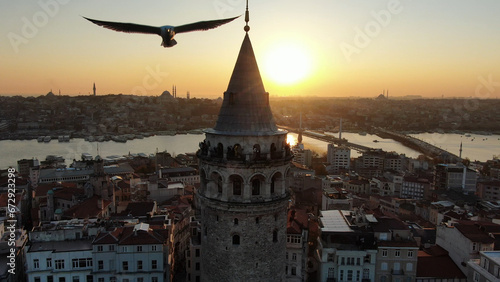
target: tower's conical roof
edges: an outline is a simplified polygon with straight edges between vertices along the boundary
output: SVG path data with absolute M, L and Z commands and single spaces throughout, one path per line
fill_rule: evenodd
M 247 32 L 243 41 L 232 75 L 227 90 L 224 94 L 224 98 L 223 102 L 216 125 L 213 130 L 220 133 L 229 134 L 254 135 L 264 135 L 276 133 L 278 131 L 269 105 L 269 95 L 265 91 L 253 50 L 249 37 Z

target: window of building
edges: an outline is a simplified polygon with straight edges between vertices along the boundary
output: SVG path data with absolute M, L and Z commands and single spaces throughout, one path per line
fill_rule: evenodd
M 34 277 L 34 282 L 41 282 L 41 278 L 39 277 Z
M 296 268 L 297 267 L 292 267 L 291 270 L 291 274 L 293 275 L 297 275 Z
M 98 245 L 97 247 L 97 251 L 99 252 L 103 252 L 103 246 L 102 245 Z
M 136 252 L 142 252 L 143 249 L 142 246 L 137 246 L 136 250 L 138 251 Z
M 38 269 L 39 267 L 39 259 L 34 259 L 33 261 L 33 265 L 34 269 Z
M 122 247 L 122 252 L 128 252 L 128 248 L 129 247 L 126 246 Z
M 335 278 L 335 269 L 333 268 L 328 268 L 328 278 Z
M 102 278 L 98 278 L 98 282 L 105 282 L 104 278 L 100 277 Z
M 292 260 L 295 261 L 297 260 L 297 254 L 296 253 L 292 253 Z
M 388 253 L 387 249 L 383 249 L 382 252 L 382 257 L 387 257 Z
M 144 282 L 144 278 L 140 277 L 138 279 L 137 277 L 137 282 Z
M 142 270 L 143 268 L 143 261 L 142 260 L 138 260 L 137 263 L 137 268 L 138 270 Z
M 353 281 L 353 270 L 348 270 L 347 273 L 347 280 L 349 281 Z
M 236 217 L 233 222 L 234 222 L 234 225 L 238 225 L 238 220 Z
M 409 250 L 407 255 L 409 256 L 407 257 L 413 257 L 413 250 Z
M 360 265 L 361 264 L 360 261 L 361 261 L 359 257 L 357 258 L 356 259 L 356 265 Z
M 195 257 L 200 257 L 200 249 L 196 249 L 195 252 Z
M 73 282 L 79 282 L 80 281 L 80 277 L 78 276 L 73 276 L 72 279 Z
M 273 242 L 278 242 L 278 231 L 276 230 L 274 231 L 273 232 Z
M 151 282 L 158 282 L 158 277 L 151 277 Z
M 52 275 L 48 275 L 47 278 L 47 282 L 53 282 L 54 280 L 53 276 Z
M 152 252 L 153 251 L 157 251 L 157 247 L 158 246 L 154 245 L 152 246 L 151 247 Z
M 75 268 L 80 268 L 91 267 L 92 265 L 92 258 L 82 258 L 78 259 L 72 259 L 72 267 Z
M 103 260 L 99 260 L 98 263 L 98 270 L 100 270 L 104 269 L 104 267 Z
M 86 282 L 93 282 L 94 281 L 93 276 L 94 275 L 87 275 L 86 278 Z M 50 282 L 52 282 L 51 280 Z
M 151 267 L 153 269 L 157 269 L 158 268 L 157 261 L 158 260 L 152 260 Z
M 387 282 L 387 276 L 386 275 L 382 275 L 380 278 L 380 282 Z
M 122 267 L 123 271 L 128 271 L 128 261 L 123 261 L 122 263 Z
M 333 262 L 334 261 L 334 257 L 335 257 L 334 253 L 328 253 L 327 261 L 332 261 Z
M 473 281 L 478 282 L 480 281 L 480 274 L 478 272 L 474 271 L 473 277 Z
M 233 182 L 233 195 L 241 195 L 242 191 L 242 183 L 240 179 L 233 179 L 232 184 Z
M 51 268 L 52 266 L 52 259 L 51 258 L 47 258 L 46 261 L 46 266 L 47 268 Z
M 340 270 L 340 274 L 339 277 L 340 281 L 343 281 L 344 279 L 344 270 Z
M 66 281 L 65 277 L 59 277 L 59 282 L 65 282 Z
M 109 251 L 114 251 L 115 249 L 115 245 L 109 245 Z
M 342 257 L 341 260 L 341 265 L 345 265 L 345 257 Z
M 399 250 L 395 250 L 395 257 L 400 257 L 400 250 L 398 249 Z
M 240 245 L 240 236 L 238 235 L 233 235 L 232 238 L 232 244 L 235 245 Z
M 64 269 L 65 267 L 65 265 L 64 260 L 55 260 L 55 269 Z
M 388 264 L 386 262 L 382 262 L 381 265 L 381 270 L 388 270 Z
M 254 179 L 252 182 L 252 195 L 260 195 L 260 186 L 261 184 L 259 179 Z
M 200 270 L 200 263 L 198 262 L 196 262 L 195 266 L 195 270 Z
M 406 266 L 406 271 L 413 271 L 413 264 L 411 263 L 407 263 Z
M 286 252 L 286 260 L 290 259 L 289 258 L 289 254 L 290 253 Z

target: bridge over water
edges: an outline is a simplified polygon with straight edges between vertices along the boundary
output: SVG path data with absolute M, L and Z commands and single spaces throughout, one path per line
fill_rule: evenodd
M 439 158 L 445 161 L 452 162 L 457 162 L 462 161 L 460 157 L 450 152 L 422 140 L 406 135 L 379 128 L 375 128 L 375 133 L 382 138 L 389 138 L 399 142 L 405 146 L 415 150 L 430 158 Z M 302 131 L 302 135 L 319 140 L 338 145 L 342 145 L 361 152 L 366 152 L 372 148 L 349 142 L 345 139 L 339 139 L 339 138 L 321 133 L 309 131 Z M 277 126 L 290 132 L 299 133 L 300 129 L 279 125 Z

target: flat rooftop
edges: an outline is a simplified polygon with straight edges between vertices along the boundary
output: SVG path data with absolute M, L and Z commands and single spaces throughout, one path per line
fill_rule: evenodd
M 29 248 L 28 252 L 42 252 L 47 251 L 58 252 L 81 251 L 92 250 L 92 240 L 72 240 L 70 241 L 59 241 L 37 242 L 33 243 Z
M 344 214 L 350 213 L 349 211 L 333 210 L 328 210 L 324 211 L 321 211 L 321 222 L 324 227 L 321 228 L 322 232 L 354 232 L 350 227 L 348 223 L 345 218 Z
M 500 265 L 500 251 L 485 251 L 481 252 L 483 255 L 496 263 Z

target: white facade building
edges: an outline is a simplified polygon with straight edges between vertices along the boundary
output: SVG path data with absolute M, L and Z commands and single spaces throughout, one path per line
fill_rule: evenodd
M 349 170 L 350 164 L 350 149 L 346 147 L 341 146 L 336 148 L 334 144 L 328 144 L 327 151 L 327 161 L 328 165 L 327 170 L 330 173 L 336 173 L 342 170 Z
M 148 224 L 141 223 L 134 226 L 115 228 L 113 231 L 100 233 L 92 243 L 92 250 L 94 281 L 99 282 L 117 281 L 126 282 L 156 282 L 169 281 L 170 274 L 170 270 L 168 258 L 168 246 L 164 237 L 168 233 L 167 229 L 153 231 Z

